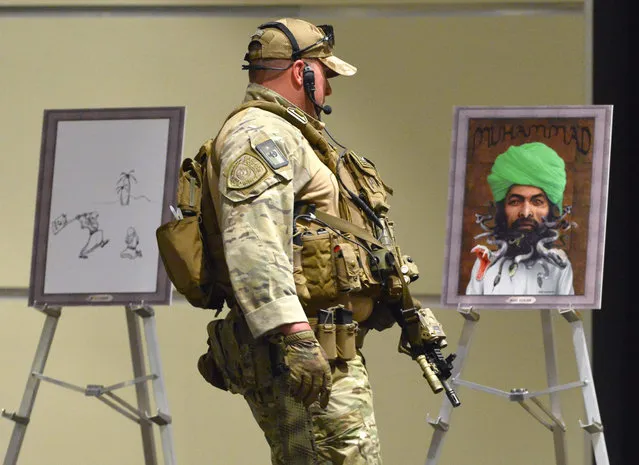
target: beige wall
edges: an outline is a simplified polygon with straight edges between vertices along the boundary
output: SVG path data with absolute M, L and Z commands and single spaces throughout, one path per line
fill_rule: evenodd
M 585 88 L 585 22 L 582 13 L 547 16 L 466 16 L 370 18 L 319 17 L 310 19 L 332 22 L 336 29 L 338 54 L 360 67 L 356 78 L 335 80 L 331 102 L 335 112 L 326 119 L 335 138 L 375 161 L 388 184 L 396 188 L 392 210 L 401 244 L 420 264 L 421 278 L 413 288 L 420 294 L 436 295 L 440 292 L 444 252 L 452 109 L 454 105 L 531 105 L 588 103 Z M 0 288 L 28 287 L 42 116 L 43 109 L 136 106 L 187 106 L 184 154 L 193 155 L 202 140 L 213 135 L 223 118 L 242 96 L 245 77 L 240 68 L 247 37 L 263 18 L 177 17 L 0 17 L 1 70 L 0 75 L 0 190 L 5 218 L 0 239 Z M 195 361 L 204 348 L 204 327 L 213 314 L 177 304 L 157 309 L 157 325 L 179 463 L 242 464 L 267 463 L 268 449 L 241 398 L 209 389 L 196 372 Z M 138 426 L 99 402 L 54 385 L 44 384 L 40 390 L 20 458 L 20 464 L 130 464 L 143 462 Z M 437 416 L 442 398 L 431 393 L 414 362 L 396 352 L 397 328 L 368 337 L 366 355 L 376 396 L 377 415 L 386 464 L 423 464 L 432 432 L 425 415 Z M 459 388 L 463 404 L 454 413 L 440 464 L 460 465 L 505 464 L 532 465 L 554 463 L 552 435 L 514 403 L 487 394 Z M 66 308 L 63 312 L 45 374 L 79 385 L 112 384 L 132 378 L 123 308 Z M 487 312 L 483 313 L 462 378 L 506 390 L 517 387 L 539 390 L 546 386 L 539 314 L 535 312 Z M 0 301 L 0 407 L 12 411 L 18 408 L 44 318 L 19 299 Z M 569 464 L 585 464 L 584 443 L 578 420 L 584 418 L 580 392 L 570 391 L 561 395 L 567 428 Z M 558 320 L 560 382 L 571 382 L 577 377 L 569 329 Z M 463 318 L 435 307 L 455 350 Z M 0 421 L 0 453 L 7 448 L 13 424 Z M 2 3 L 22 6 L 35 3 L 26 0 Z M 96 4 L 149 3 L 121 0 Z M 133 402 L 132 387 L 120 393 Z M 242 4 L 268 4 L 254 0 Z
M 342 1 L 334 0 L 330 1 L 312 0 L 282 0 L 275 2 L 268 0 L 190 0 L 186 2 L 182 0 L 84 0 L 80 3 L 76 0 L 5 0 L 0 5 L 23 6 L 40 6 L 45 5 L 62 6 L 93 5 L 120 6 L 124 5 L 147 6 L 165 5 L 176 6 L 190 5 L 203 6 L 215 5 L 254 6 L 291 5 L 296 6 L 300 5 L 304 6 L 315 5 L 325 6 L 330 5 L 342 6 L 347 5 L 386 5 L 394 3 L 387 0 L 352 0 Z M 402 4 L 418 5 L 423 4 L 482 4 L 491 3 L 484 0 L 402 0 Z M 577 4 L 581 2 L 572 0 L 511 0 L 503 3 L 528 4 Z

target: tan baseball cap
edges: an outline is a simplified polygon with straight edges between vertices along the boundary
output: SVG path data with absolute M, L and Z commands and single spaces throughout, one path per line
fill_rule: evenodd
M 245 60 L 250 62 L 262 59 L 289 59 L 294 60 L 306 58 L 315 58 L 325 65 L 333 73 L 329 73 L 329 78 L 336 75 L 351 76 L 357 72 L 356 67 L 342 60 L 333 54 L 334 38 L 332 26 L 324 25 L 316 26 L 304 20 L 293 18 L 283 18 L 276 21 L 260 25 L 257 31 L 251 36 L 251 42 L 259 42 L 262 47 L 249 47 L 249 51 L 245 56 Z

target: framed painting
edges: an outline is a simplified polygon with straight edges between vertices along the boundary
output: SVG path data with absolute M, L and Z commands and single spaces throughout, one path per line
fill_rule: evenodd
M 454 113 L 450 177 L 447 240 L 442 299 L 443 306 L 466 306 L 501 309 L 544 308 L 600 308 L 601 300 L 612 117 L 612 106 L 542 106 L 538 107 L 456 107 Z
M 185 107 L 45 110 L 42 137 L 28 305 L 121 305 L 130 303 L 169 304 L 171 299 L 171 284 L 161 262 L 155 237 L 155 228 L 171 219 L 170 205 L 175 202 L 177 175 L 181 159 L 185 112 Z

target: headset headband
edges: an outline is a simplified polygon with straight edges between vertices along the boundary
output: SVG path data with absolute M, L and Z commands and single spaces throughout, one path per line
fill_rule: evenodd
M 293 51 L 291 58 L 292 60 L 296 60 L 300 58 L 301 53 L 297 41 L 292 33 L 289 28 L 282 23 L 278 22 L 268 22 L 259 26 L 258 29 L 275 28 L 281 31 L 288 39 L 291 44 Z

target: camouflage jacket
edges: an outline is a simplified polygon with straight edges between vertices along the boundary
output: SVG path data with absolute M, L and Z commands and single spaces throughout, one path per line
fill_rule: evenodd
M 367 227 L 368 222 L 358 209 L 347 206 L 334 173 L 318 156 L 300 130 L 283 118 L 269 111 L 251 107 L 236 113 L 228 119 L 218 134 L 208 170 L 209 185 L 222 235 L 224 255 L 235 300 L 241 309 L 254 337 L 258 337 L 283 324 L 306 321 L 312 305 L 303 307 L 297 294 L 293 266 L 293 244 L 294 202 L 313 203 L 317 209 L 334 216 L 339 216 L 363 228 Z M 345 294 L 332 299 L 333 304 L 340 303 L 353 310 L 356 321 L 364 321 L 372 311 L 373 302 L 369 295 Z M 294 105 L 276 93 L 258 84 L 249 84 L 244 101 L 266 100 L 288 108 Z M 350 173 L 339 171 L 342 183 L 357 191 Z M 309 122 L 320 132 L 323 128 L 323 123 L 306 115 Z M 385 194 L 383 183 L 371 179 L 375 188 Z M 367 264 L 369 291 L 375 283 Z M 334 170 L 338 154 L 331 151 L 330 155 Z M 366 263 L 368 257 L 360 250 L 360 263 Z

